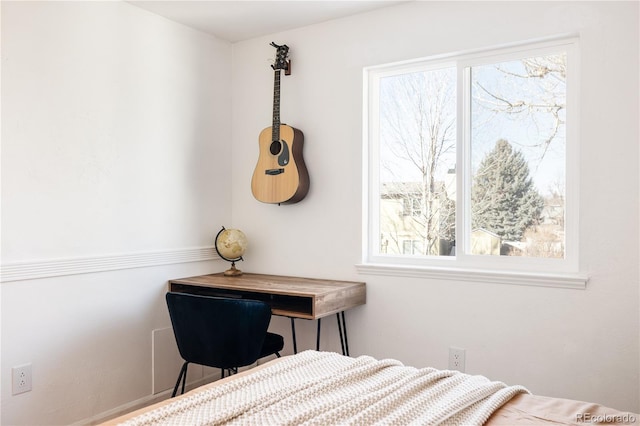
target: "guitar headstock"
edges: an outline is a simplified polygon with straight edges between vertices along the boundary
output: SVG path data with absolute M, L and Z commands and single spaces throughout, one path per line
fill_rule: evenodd
M 287 60 L 289 48 L 287 45 L 278 45 L 273 42 L 269 43 L 277 49 L 275 57 L 274 64 L 270 66 L 275 70 L 288 70 L 288 60 Z

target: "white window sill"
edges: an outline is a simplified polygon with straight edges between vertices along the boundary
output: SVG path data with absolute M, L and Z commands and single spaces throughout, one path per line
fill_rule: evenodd
M 359 274 L 366 275 L 380 275 L 400 277 L 413 277 L 446 280 L 491 283 L 562 288 L 584 290 L 589 279 L 586 273 L 529 273 L 506 271 L 443 267 L 428 267 L 397 265 L 367 264 L 357 264 L 356 268 Z

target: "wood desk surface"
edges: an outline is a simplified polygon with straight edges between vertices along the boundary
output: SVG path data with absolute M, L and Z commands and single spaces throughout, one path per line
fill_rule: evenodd
M 229 297 L 254 298 L 271 304 L 273 314 L 306 319 L 315 319 L 330 315 L 366 303 L 366 290 L 364 282 L 329 280 L 321 279 L 246 273 L 240 276 L 227 277 L 221 273 L 169 280 L 169 290 Z

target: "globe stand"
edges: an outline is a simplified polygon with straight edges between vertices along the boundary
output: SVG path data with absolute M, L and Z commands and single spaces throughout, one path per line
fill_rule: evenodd
M 231 277 L 240 276 L 244 273 L 235 267 L 235 261 L 243 260 L 242 255 L 246 247 L 246 238 L 242 232 L 242 231 L 235 229 L 228 230 L 223 227 L 217 234 L 215 238 L 214 246 L 217 253 L 220 258 L 231 263 L 231 268 L 225 271 L 222 275 Z M 236 237 L 245 242 L 241 243 L 234 242 L 234 246 L 230 253 L 228 250 L 230 245 L 227 241 L 221 248 L 219 241 L 223 232 L 226 233 L 232 232 L 238 234 Z
M 240 276 L 244 273 L 243 272 L 235 267 L 235 262 L 232 262 L 231 268 L 223 272 L 224 276 Z

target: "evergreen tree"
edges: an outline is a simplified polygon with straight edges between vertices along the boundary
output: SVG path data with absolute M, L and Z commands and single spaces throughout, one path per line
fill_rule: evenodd
M 495 147 L 482 161 L 474 178 L 471 197 L 472 201 L 472 229 L 482 228 L 492 232 L 509 241 L 521 241 L 526 230 L 539 219 L 544 203 L 543 199 L 536 190 L 531 179 L 528 165 L 522 153 L 514 149 L 508 141 L 502 139 L 497 141 Z

